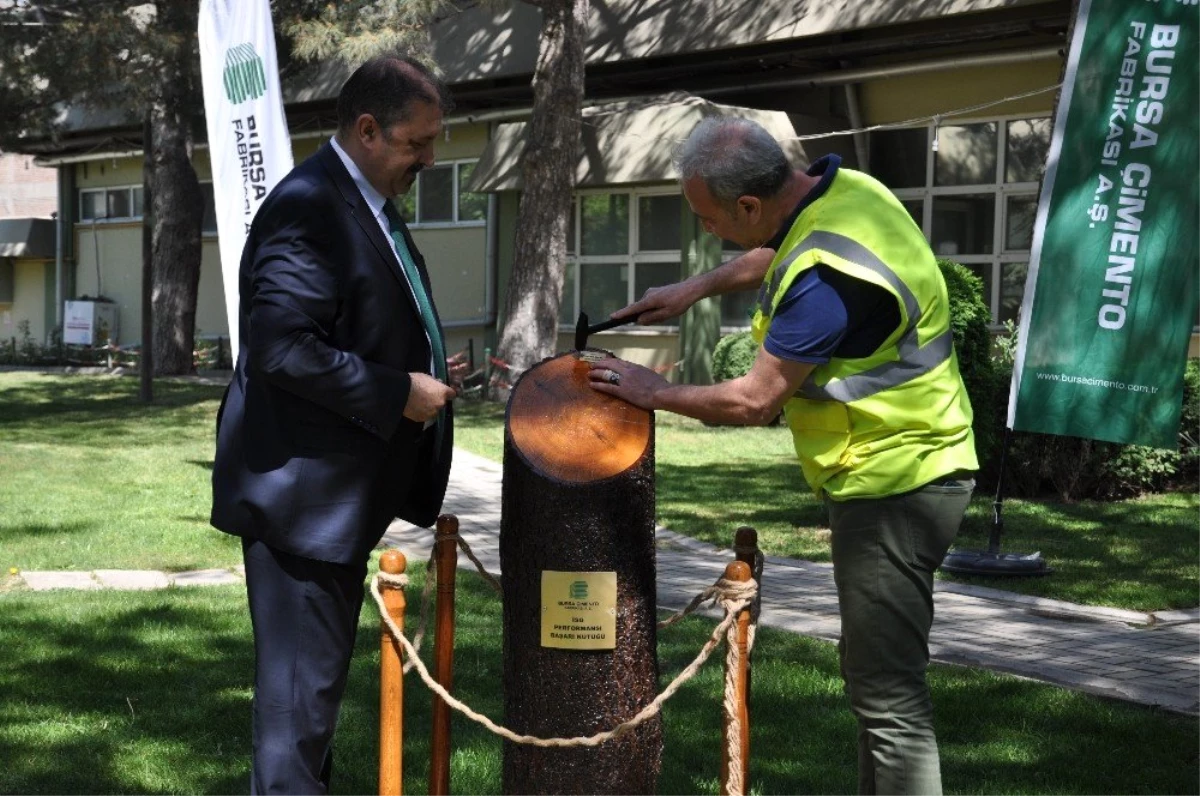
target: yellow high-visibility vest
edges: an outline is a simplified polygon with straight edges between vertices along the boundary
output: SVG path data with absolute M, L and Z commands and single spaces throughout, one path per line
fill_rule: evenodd
M 902 321 L 874 354 L 864 358 L 837 358 L 816 367 L 796 395 L 787 401 L 784 411 L 805 478 L 813 489 L 836 499 L 888 496 L 910 491 L 953 472 L 978 469 L 972 429 L 972 411 L 952 346 L 947 289 L 929 245 L 902 205 L 885 186 L 864 173 L 840 168 L 823 193 L 797 217 L 764 278 L 752 324 L 753 338 L 761 345 L 780 301 L 800 274 L 819 263 L 887 290 L 897 301 Z

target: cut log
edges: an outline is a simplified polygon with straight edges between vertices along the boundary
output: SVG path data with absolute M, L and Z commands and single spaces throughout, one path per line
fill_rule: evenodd
M 590 736 L 629 720 L 656 697 L 658 668 L 656 656 L 653 414 L 590 389 L 587 364 L 572 353 L 541 362 L 522 375 L 510 397 L 506 424 L 500 550 L 503 578 L 505 723 L 516 732 L 543 737 Z M 655 792 L 661 764 L 662 724 L 656 716 L 629 733 L 595 747 L 548 748 L 504 742 L 503 790 L 511 794 L 630 794 Z M 615 572 L 615 595 L 605 593 L 611 574 Z M 602 620 L 606 614 L 616 622 L 607 627 Z

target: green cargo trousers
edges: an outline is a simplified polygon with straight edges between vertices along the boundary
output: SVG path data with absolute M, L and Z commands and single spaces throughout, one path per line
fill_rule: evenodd
M 859 794 L 942 794 L 938 749 L 933 728 L 933 711 L 925 676 L 929 658 L 928 640 L 933 617 L 933 573 L 942 561 L 960 525 L 975 483 L 968 478 L 949 477 L 904 495 L 842 501 L 826 499 L 832 532 L 832 557 L 842 625 L 839 647 L 842 674 L 858 725 Z

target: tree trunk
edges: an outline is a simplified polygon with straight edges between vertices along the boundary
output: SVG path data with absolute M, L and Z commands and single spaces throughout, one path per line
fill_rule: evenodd
M 197 299 L 201 259 L 201 230 L 203 214 L 203 196 L 190 158 L 193 144 L 192 122 L 197 106 L 191 48 L 187 45 L 197 26 L 194 4 L 163 3 L 157 5 L 162 35 L 175 35 L 177 43 L 170 48 L 157 75 L 158 85 L 150 105 L 152 169 L 146 180 L 154 203 L 152 241 L 153 275 L 153 348 L 156 375 L 176 375 L 192 373 Z
M 658 668 L 656 652 L 653 417 L 650 413 L 592 390 L 587 383 L 588 364 L 568 353 L 530 368 L 513 388 L 506 425 L 500 551 L 503 576 L 505 724 L 517 732 L 543 737 L 591 736 L 630 719 L 656 697 Z M 623 736 L 594 747 L 547 748 L 504 742 L 503 789 L 505 793 L 608 794 L 654 793 L 661 765 L 662 731 L 657 715 Z M 602 590 L 615 576 L 615 594 Z
M 506 297 L 504 323 L 498 344 L 498 356 L 510 365 L 514 376 L 555 352 L 567 249 L 567 233 L 580 145 L 581 108 L 584 89 L 584 52 L 588 7 L 587 0 L 526 0 L 542 10 L 539 54 L 532 82 L 534 98 L 523 156 L 523 189 L 519 204 L 514 245 L 514 263 Z

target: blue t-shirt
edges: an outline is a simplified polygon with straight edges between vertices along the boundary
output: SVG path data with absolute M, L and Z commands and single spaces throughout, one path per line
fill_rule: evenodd
M 776 309 L 763 344 L 766 351 L 781 359 L 822 365 L 832 358 L 862 358 L 874 353 L 900 323 L 900 312 L 895 298 L 884 288 L 847 275 L 827 265 L 818 264 L 808 270 L 790 286 Z M 841 160 L 837 155 L 829 155 L 814 162 L 807 171 L 808 175 L 820 177 L 818 184 L 802 199 L 767 246 L 777 251 L 800 213 L 823 195 L 836 176 Z

